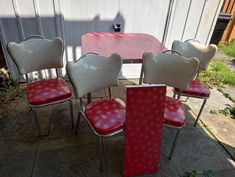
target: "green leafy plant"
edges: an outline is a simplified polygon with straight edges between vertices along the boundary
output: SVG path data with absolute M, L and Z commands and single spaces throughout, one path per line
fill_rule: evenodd
M 0 91 L 0 96 L 2 97 L 6 97 L 10 94 L 9 90 L 3 90 L 5 91 Z
M 197 175 L 197 174 L 196 170 L 192 170 L 191 172 L 185 172 L 184 176 L 182 177 L 196 177 Z
M 215 86 L 216 87 L 222 87 L 231 86 L 235 85 L 235 73 L 232 69 L 227 66 L 226 61 L 222 58 L 214 58 L 210 64 L 209 65 L 208 70 L 200 73 L 199 78 L 202 80 L 211 88 Z
M 232 42 L 220 42 L 218 46 L 219 50 L 220 50 L 229 55 L 235 57 L 235 40 L 230 41 Z
M 201 173 L 197 173 L 197 171 L 195 170 L 190 171 L 192 172 L 184 172 L 186 173 L 182 176 L 185 177 L 197 177 L 197 175 L 203 175 L 205 177 L 212 177 L 216 175 L 216 174 L 213 170 L 209 169 L 207 170 L 205 170 Z
M 210 110 L 210 113 L 213 114 L 217 114 L 219 113 L 215 110 Z
M 222 114 L 226 116 L 230 116 L 231 118 L 235 119 L 235 107 L 226 107 L 226 108 L 219 110 L 210 110 L 210 113 L 213 114 L 217 115 L 218 114 Z

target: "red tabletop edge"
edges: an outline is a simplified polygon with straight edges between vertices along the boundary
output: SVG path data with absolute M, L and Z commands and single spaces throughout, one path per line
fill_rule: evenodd
M 101 32 L 90 32 L 82 35 L 81 40 L 81 48 L 82 54 L 84 54 L 88 52 L 94 52 L 104 56 L 109 56 L 113 53 L 117 53 L 123 58 L 123 62 L 126 63 L 130 62 L 133 63 L 142 63 L 142 57 L 144 52 L 151 52 L 155 54 L 156 55 L 168 49 L 158 40 L 158 39 L 153 36 L 148 34 L 138 33 L 123 33 Z

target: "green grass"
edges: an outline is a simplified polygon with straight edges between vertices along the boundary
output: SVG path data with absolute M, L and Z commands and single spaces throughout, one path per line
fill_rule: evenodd
M 220 87 L 231 86 L 235 86 L 235 73 L 232 69 L 227 66 L 226 61 L 222 58 L 214 58 L 211 63 L 210 63 L 208 68 L 207 71 L 201 72 L 199 76 L 199 78 L 203 80 L 209 87 Z
M 220 50 L 229 55 L 233 57 L 235 57 L 235 40 L 230 41 L 232 42 L 220 42 L 218 46 L 219 50 Z

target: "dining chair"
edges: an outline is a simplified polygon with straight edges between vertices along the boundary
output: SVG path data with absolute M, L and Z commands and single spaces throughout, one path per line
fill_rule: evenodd
M 73 119 L 73 114 L 71 98 L 72 98 L 72 93 L 70 88 L 68 84 L 64 80 L 60 78 L 59 73 L 59 68 L 63 68 L 63 52 L 64 48 L 62 39 L 57 37 L 51 40 L 45 38 L 41 36 L 29 36 L 23 41 L 19 43 L 13 42 L 8 43 L 7 48 L 9 54 L 15 63 L 18 70 L 21 75 L 25 75 L 27 81 L 26 92 L 28 103 L 30 110 L 32 110 L 37 128 L 38 134 L 40 136 L 42 136 L 40 126 L 36 109 L 60 103 L 70 101 L 70 106 L 72 126 L 74 126 Z M 37 71 L 44 70 L 46 69 L 56 69 L 56 77 L 37 80 L 30 80 L 28 74 Z M 50 124 L 49 122 L 49 127 L 47 135 L 49 135 L 50 131 Z M 50 121 L 51 123 L 51 117 Z
M 181 90 L 181 95 L 183 96 L 196 98 L 203 99 L 203 102 L 200 109 L 195 121 L 194 126 L 196 126 L 201 114 L 204 107 L 207 101 L 207 100 L 210 96 L 210 91 L 208 87 L 198 78 L 198 76 L 201 71 L 205 71 L 208 67 L 210 61 L 211 61 L 215 54 L 217 50 L 217 46 L 213 44 L 207 45 L 205 45 L 194 39 L 190 39 L 183 42 L 176 40 L 175 40 L 172 45 L 172 49 L 177 51 L 182 55 L 188 58 L 192 57 L 196 57 L 198 58 L 200 62 L 196 77 L 192 80 L 190 81 L 189 86 L 187 90 Z M 174 96 L 180 92 L 177 88 L 173 88 Z
M 198 59 L 194 57 L 190 58 L 186 58 L 180 55 L 175 51 L 168 51 L 174 53 L 162 53 L 157 56 L 151 53 L 144 53 L 143 58 L 143 69 L 144 77 L 140 79 L 146 84 L 165 84 L 165 85 L 177 88 L 180 90 L 184 90 L 188 88 L 188 84 L 195 75 L 197 71 L 199 64 Z M 173 154 L 176 143 L 177 138 L 180 132 L 180 129 L 184 127 L 186 118 L 183 105 L 179 99 L 179 96 L 177 99 L 173 98 L 167 96 L 165 101 L 164 120 L 164 125 L 173 128 L 177 129 L 173 144 L 168 158 L 171 159 Z
M 126 95 L 126 111 L 125 134 L 124 157 L 124 176 L 129 176 L 140 175 L 150 173 L 154 173 L 158 172 L 160 165 L 160 159 L 162 138 L 163 122 L 165 104 L 166 92 L 166 86 L 162 84 L 154 84 L 150 85 L 134 85 L 126 87 L 127 94 Z
M 90 103 L 86 106 L 83 98 L 89 93 L 101 89 L 108 87 L 118 86 L 119 82 L 118 78 L 122 65 L 122 61 L 121 57 L 117 54 L 113 54 L 109 57 L 107 57 L 96 55 L 87 55 L 80 59 L 75 62 L 69 62 L 66 67 L 67 73 L 70 80 L 74 89 L 75 94 L 76 98 L 80 98 L 80 107 L 77 120 L 76 129 L 76 134 L 79 127 L 80 117 L 83 116 L 86 121 L 93 131 L 98 138 L 99 145 L 100 151 L 100 168 L 107 176 L 107 165 L 104 150 L 104 138 L 110 137 L 115 135 L 123 131 L 126 114 L 125 111 L 125 103 L 121 100 L 117 98 L 101 98 L 96 101 Z

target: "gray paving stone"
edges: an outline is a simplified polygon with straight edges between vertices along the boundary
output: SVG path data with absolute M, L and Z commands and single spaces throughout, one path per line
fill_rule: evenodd
M 7 177 L 17 176 L 22 177 L 30 177 L 33 169 L 33 177 L 62 177 L 91 176 L 97 177 L 105 175 L 98 170 L 98 147 L 96 138 L 84 120 L 81 121 L 78 136 L 74 136 L 74 130 L 71 129 L 71 122 L 68 102 L 48 108 L 39 110 L 39 117 L 44 132 L 47 130 L 49 117 L 52 117 L 51 129 L 51 133 L 48 137 L 44 137 L 40 142 L 37 157 L 36 152 L 38 140 L 32 114 L 28 110 L 25 100 L 21 98 L 4 106 L 5 113 L 0 118 L 0 136 L 2 141 L 0 141 L 0 176 Z M 157 174 L 140 175 L 140 177 L 177 177 L 182 176 L 185 172 L 189 172 L 195 169 L 199 172 L 210 169 L 216 172 L 216 177 L 223 176 L 234 176 L 234 171 L 235 167 L 234 163 L 226 154 L 216 141 L 202 126 L 200 122 L 196 128 L 192 127 L 195 120 L 195 113 L 201 104 L 201 100 L 197 99 L 189 99 L 185 106 L 187 114 L 186 127 L 181 131 L 172 161 L 167 159 L 173 140 L 175 134 L 175 130 L 168 128 L 164 128 L 160 170 Z M 227 125 L 224 117 L 209 116 L 208 111 L 211 109 L 221 109 L 231 103 L 225 99 L 220 93 L 215 90 L 212 94 L 201 117 L 203 122 L 207 125 L 214 131 L 217 137 L 221 136 L 224 138 L 222 142 L 234 150 L 234 145 L 228 144 L 233 140 L 232 129 L 234 125 L 230 124 L 230 119 Z M 123 160 L 124 136 L 117 136 L 105 140 L 106 153 L 108 165 L 108 172 L 109 176 L 120 177 L 123 171 Z M 113 89 L 113 96 L 125 100 L 125 91 L 124 86 L 138 83 L 138 80 L 120 82 L 120 88 Z M 93 94 L 94 97 L 107 95 L 107 91 L 102 90 Z M 76 122 L 76 117 L 78 110 L 78 100 L 73 100 L 75 110 L 74 114 Z M 169 88 L 167 93 L 171 96 Z M 1 107 L 0 114 L 4 110 Z M 34 169 L 33 168 L 35 158 L 36 158 Z
M 0 142 L 0 176 L 3 177 L 30 177 L 33 168 L 34 162 L 35 157 L 38 144 L 38 142 L 32 141 L 33 142 L 26 141 L 28 142 L 18 141 L 14 141 L 8 142 L 10 141 L 6 142 Z
M 210 110 L 221 110 L 227 107 L 229 107 L 233 106 L 233 103 L 222 95 L 222 93 L 215 89 L 211 89 L 211 95 L 206 104 L 200 119 L 203 121 L 203 122 L 217 138 L 230 153 L 233 157 L 235 160 L 235 120 L 229 117 L 222 114 L 212 114 L 211 115 Z M 187 103 L 193 111 L 196 115 L 197 114 L 201 105 L 202 101 L 199 99 L 190 98 Z
M 50 177 L 54 176 L 61 177 L 92 176 L 102 176 L 102 174 L 98 168 L 98 158 L 96 142 L 94 136 L 88 135 L 87 136 L 83 135 L 78 137 L 68 137 L 60 139 L 51 140 L 43 140 L 41 141 L 37 157 L 33 174 L 33 177 L 38 177 L 45 176 Z
M 175 150 L 175 153 L 172 160 L 176 168 L 179 172 L 181 176 L 186 172 L 194 170 L 201 171 L 211 169 L 216 171 L 221 170 L 226 170 L 235 168 L 235 163 L 228 159 L 228 158 L 221 149 L 219 145 L 217 144 L 216 140 L 209 136 L 205 129 L 198 125 L 196 128 L 192 126 L 192 120 L 188 120 L 186 125 L 181 131 L 180 136 L 177 142 L 177 146 Z M 170 137 L 174 133 L 170 133 L 173 131 L 164 131 L 165 135 L 164 136 Z M 187 118 L 192 119 L 188 113 Z

